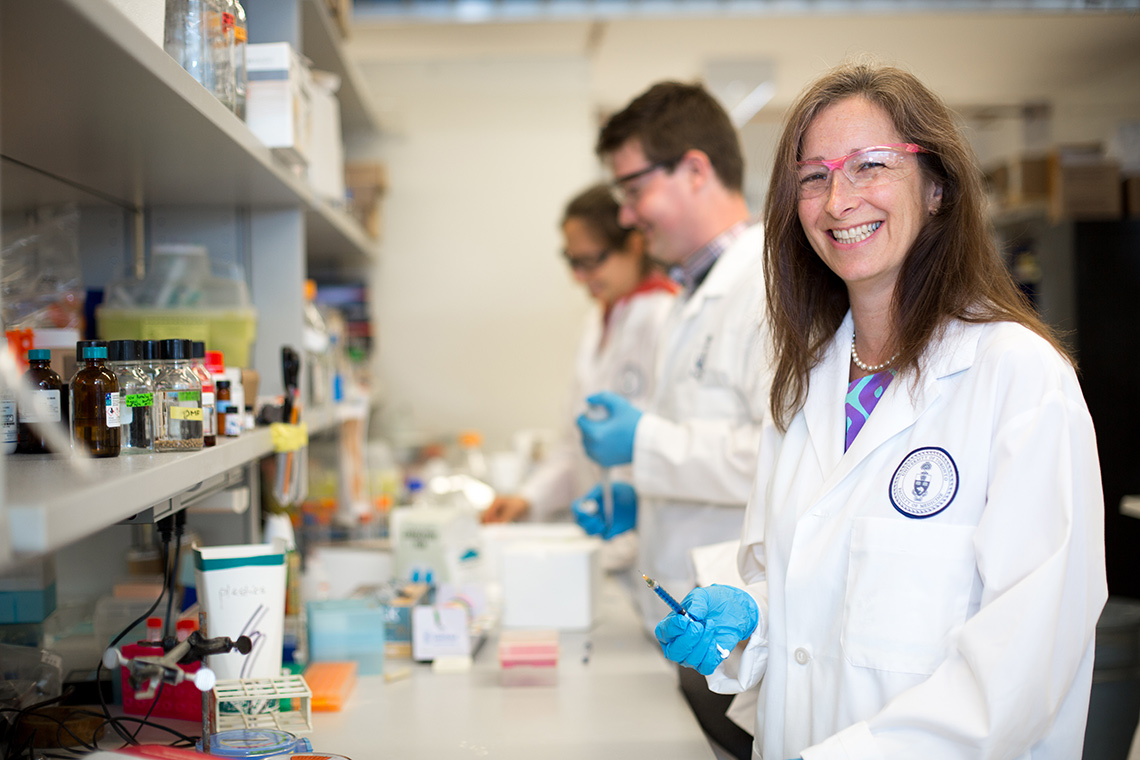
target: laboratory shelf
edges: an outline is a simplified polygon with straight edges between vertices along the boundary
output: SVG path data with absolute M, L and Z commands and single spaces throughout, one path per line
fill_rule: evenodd
M 55 551 L 96 531 L 153 509 L 154 518 L 177 510 L 210 493 L 235 484 L 243 478 L 242 468 L 273 451 L 270 429 L 260 427 L 237 438 L 218 438 L 218 445 L 195 452 L 132 455 L 90 460 L 90 472 L 83 473 L 73 466 L 69 455 L 10 455 L 5 460 L 4 504 L 7 508 L 13 560 Z
M 58 198 L 46 183 L 3 183 L 3 208 L 9 210 L 75 199 L 76 187 L 131 209 L 154 205 L 235 205 L 255 208 L 300 207 L 305 211 L 307 248 L 317 256 L 352 262 L 370 261 L 375 245 L 347 213 L 321 200 L 237 118 L 107 0 L 0 0 L 0 102 L 0 154 L 58 179 Z
M 337 93 L 341 108 L 342 129 L 346 134 L 380 132 L 380 123 L 374 103 L 357 66 L 345 53 L 344 40 L 323 0 L 302 0 L 302 44 L 304 55 L 311 60 L 315 68 L 333 73 L 341 78 L 341 86 Z

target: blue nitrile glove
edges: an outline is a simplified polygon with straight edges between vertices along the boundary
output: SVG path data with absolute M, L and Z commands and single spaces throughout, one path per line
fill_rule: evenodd
M 667 659 L 696 670 L 703 675 L 710 675 L 740 641 L 750 637 L 758 622 L 758 607 L 750 595 L 737 587 L 715 584 L 706 588 L 695 588 L 680 603 L 689 612 L 689 618 L 672 612 L 656 625 L 655 634 Z
M 631 463 L 632 459 L 635 431 L 642 415 L 641 411 L 620 395 L 606 391 L 589 396 L 586 400 L 589 405 L 601 407 L 605 412 L 607 417 L 594 420 L 589 412 L 578 416 L 577 424 L 581 432 L 584 449 L 590 458 L 604 468 Z
M 590 535 L 599 535 L 608 540 L 635 527 L 637 510 L 637 494 L 633 487 L 626 483 L 618 482 L 612 484 L 612 495 L 613 513 L 610 526 L 606 526 L 602 508 L 603 500 L 601 484 L 596 485 L 584 496 L 573 502 L 572 510 L 578 524 Z

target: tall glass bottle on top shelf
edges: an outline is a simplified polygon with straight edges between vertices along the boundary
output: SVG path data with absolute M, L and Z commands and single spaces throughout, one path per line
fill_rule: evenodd
M 92 457 L 118 457 L 121 448 L 119 387 L 117 377 L 106 364 L 107 345 L 93 345 L 101 342 L 93 341 L 82 341 L 80 351 L 83 364 L 71 380 L 69 392 L 72 446 L 85 448 Z
M 121 441 L 121 454 L 150 453 L 154 451 L 155 424 L 154 403 L 154 380 L 144 371 L 141 361 L 140 341 L 130 340 L 114 340 L 108 344 L 109 363 L 119 382 L 121 407 L 120 423 Z
M 213 90 L 213 57 L 210 36 L 210 13 L 212 0 L 166 0 L 164 36 L 164 50 L 197 81 L 208 89 Z
M 201 385 L 190 365 L 192 351 L 191 340 L 169 339 L 162 342 L 164 365 L 156 381 L 155 392 L 158 411 L 158 425 L 155 441 L 155 452 L 195 451 L 203 448 L 203 418 Z
M 216 445 L 217 426 L 216 419 L 216 392 L 214 380 L 206 368 L 204 363 L 206 354 L 205 343 L 201 341 L 193 341 L 192 346 L 192 356 L 191 367 L 200 382 L 202 393 L 203 425 L 203 443 L 207 447 Z

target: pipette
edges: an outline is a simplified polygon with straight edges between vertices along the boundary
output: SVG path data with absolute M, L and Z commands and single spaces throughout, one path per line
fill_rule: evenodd
M 607 533 L 612 526 L 613 512 L 613 494 L 611 472 L 609 467 L 601 467 L 600 485 L 602 492 L 602 514 Z M 591 420 L 603 420 L 609 417 L 608 409 L 600 405 L 590 404 L 585 415 Z
M 703 621 L 693 616 L 662 587 L 653 579 L 642 573 L 642 577 L 646 583 L 676 614 L 698 623 L 703 623 Z M 722 659 L 727 658 L 732 652 L 716 642 L 715 646 Z

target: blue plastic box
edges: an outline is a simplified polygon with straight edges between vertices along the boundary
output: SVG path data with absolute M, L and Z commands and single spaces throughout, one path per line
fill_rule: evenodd
M 360 675 L 382 674 L 385 652 L 385 616 L 383 606 L 371 599 L 345 599 L 317 601 L 307 603 L 309 662 L 348 661 L 357 661 Z

